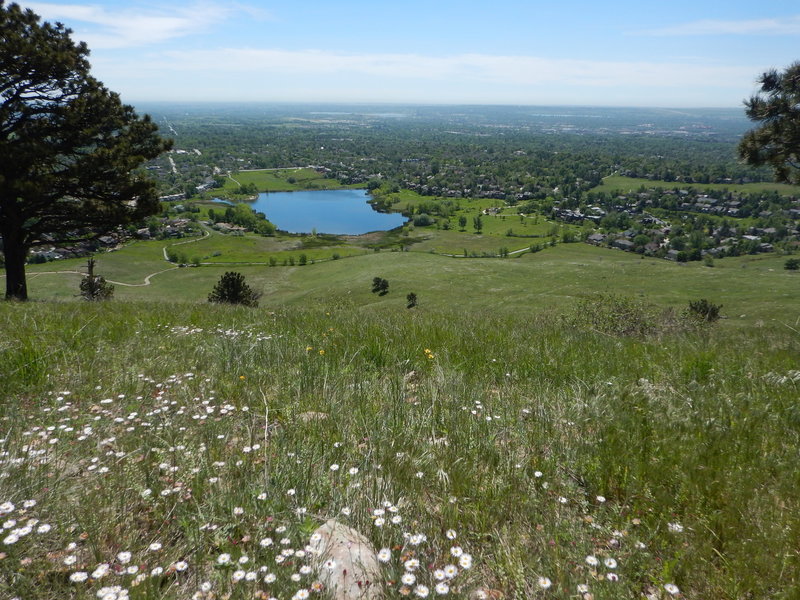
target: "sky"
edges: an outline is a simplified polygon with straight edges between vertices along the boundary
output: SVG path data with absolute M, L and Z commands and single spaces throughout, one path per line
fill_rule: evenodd
M 128 103 L 164 101 L 552 105 L 666 107 L 742 107 L 742 101 L 757 91 L 757 77 L 766 70 L 783 68 L 800 59 L 800 4 L 795 0 L 659 0 L 621 0 L 614 2 L 571 0 L 495 0 L 491 1 L 411 0 L 244 0 L 240 1 L 174 0 L 167 2 L 124 0 L 22 2 L 47 21 L 60 21 L 73 30 L 73 38 L 88 43 L 93 74 Z

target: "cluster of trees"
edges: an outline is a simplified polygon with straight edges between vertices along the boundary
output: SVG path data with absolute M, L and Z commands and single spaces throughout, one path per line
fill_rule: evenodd
M 271 236 L 275 234 L 276 228 L 266 217 L 265 213 L 255 211 L 247 204 L 241 203 L 218 210 L 209 209 L 208 214 L 209 220 L 214 223 L 224 222 L 239 226 L 255 232 L 262 235 Z

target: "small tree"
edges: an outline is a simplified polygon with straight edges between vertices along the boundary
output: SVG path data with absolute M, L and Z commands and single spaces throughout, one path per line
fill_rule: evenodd
M 473 218 L 473 226 L 476 233 L 481 233 L 483 227 L 483 223 L 481 214 L 480 213 L 474 217 Z
M 413 308 L 417 306 L 417 295 L 413 292 L 412 292 L 407 295 L 406 300 L 407 298 L 407 308 L 409 309 Z
M 388 280 L 378 277 L 374 277 L 372 284 L 372 293 L 377 293 L 381 296 L 386 295 L 389 289 L 389 284 Z
M 784 265 L 784 269 L 789 270 L 796 270 L 800 269 L 800 259 L 796 258 L 790 258 L 785 261 Z
M 245 283 L 245 278 L 241 273 L 235 272 L 226 272 L 215 286 L 208 298 L 208 302 L 218 303 L 239 304 L 247 306 L 256 307 L 261 294 L 256 292 Z
M 86 301 L 93 301 L 108 300 L 113 296 L 114 290 L 114 286 L 106 281 L 102 276 L 97 276 L 94 274 L 95 260 L 91 257 L 87 262 L 87 273 L 82 279 L 79 285 L 80 289 L 80 294 Z
M 723 305 L 717 305 L 705 299 L 701 299 L 701 300 L 689 302 L 689 313 L 707 322 L 716 322 L 720 317 L 720 311 Z
M 467 222 L 467 217 L 463 215 L 460 215 L 458 219 L 459 227 L 462 231 L 466 228 Z

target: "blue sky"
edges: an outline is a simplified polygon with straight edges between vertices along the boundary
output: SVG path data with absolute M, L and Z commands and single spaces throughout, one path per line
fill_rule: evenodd
M 685 107 L 736 107 L 756 90 L 756 77 L 768 68 L 782 68 L 800 58 L 800 4 L 796 1 L 684 0 L 597 2 L 570 0 L 529 1 L 371 0 L 295 0 L 212 2 L 205 0 L 172 0 L 168 2 L 120 0 L 88 1 L 18 2 L 50 21 L 61 21 L 74 31 L 73 37 L 89 43 L 93 74 L 130 104 L 145 101 L 220 101 L 499 104 Z

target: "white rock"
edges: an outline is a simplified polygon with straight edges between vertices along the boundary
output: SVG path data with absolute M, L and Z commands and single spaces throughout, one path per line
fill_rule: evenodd
M 357 531 L 332 519 L 315 531 L 310 544 L 316 556 L 314 565 L 319 579 L 333 600 L 375 600 L 382 597 L 382 582 L 380 565 L 377 559 L 377 554 L 368 539 Z

